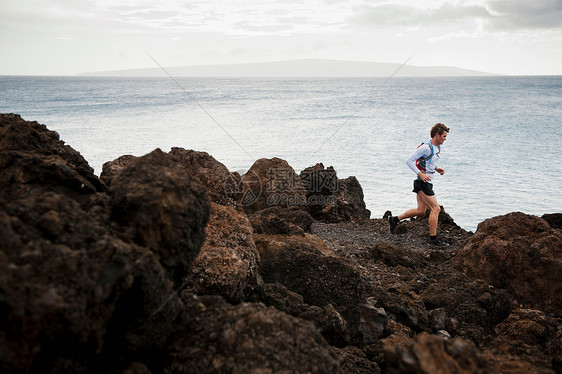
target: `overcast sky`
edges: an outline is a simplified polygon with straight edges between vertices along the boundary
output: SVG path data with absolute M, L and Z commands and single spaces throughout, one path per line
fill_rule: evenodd
M 0 75 L 72 75 L 83 72 L 156 67 L 149 54 L 164 66 L 262 62 L 309 58 L 402 63 L 415 52 L 408 64 L 422 66 L 444 65 L 504 74 L 562 74 L 562 0 L 484 0 L 462 1 L 405 0 L 401 1 L 357 0 L 235 0 L 216 1 L 203 0 L 0 0 Z

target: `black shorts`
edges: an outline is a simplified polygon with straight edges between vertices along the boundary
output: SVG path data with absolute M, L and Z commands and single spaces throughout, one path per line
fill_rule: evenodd
M 431 183 L 426 183 L 419 179 L 414 180 L 414 187 L 413 192 L 417 193 L 422 190 L 424 194 L 428 196 L 432 196 L 435 195 L 435 194 L 433 190 L 433 184 Z

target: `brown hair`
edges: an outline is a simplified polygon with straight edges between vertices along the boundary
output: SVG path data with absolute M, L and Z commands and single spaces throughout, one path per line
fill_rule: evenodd
M 445 125 L 441 123 L 437 123 L 431 128 L 431 132 L 430 133 L 432 139 L 437 134 L 441 135 L 445 132 L 449 132 L 450 131 L 448 127 Z

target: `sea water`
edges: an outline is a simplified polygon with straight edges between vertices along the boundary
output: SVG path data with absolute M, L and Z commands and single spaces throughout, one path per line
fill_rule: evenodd
M 283 158 L 298 172 L 319 162 L 335 168 L 340 179 L 354 175 L 362 185 L 367 206 L 375 219 L 389 210 L 397 214 L 415 206 L 415 195 L 411 191 L 414 174 L 403 162 L 420 143 L 429 139 L 429 128 L 439 121 L 452 129 L 441 151 L 438 163 L 447 173 L 434 179 L 434 188 L 439 202 L 461 227 L 474 231 L 478 223 L 487 218 L 516 211 L 539 215 L 562 211 L 562 76 L 413 78 L 408 77 L 283 79 L 221 78 L 169 78 L 27 77 L 0 76 L 0 112 L 18 113 L 25 119 L 39 122 L 58 132 L 65 142 L 80 152 L 99 176 L 103 163 L 125 154 L 140 156 L 158 148 L 168 152 L 172 146 L 208 152 L 232 171 L 245 172 L 258 158 Z

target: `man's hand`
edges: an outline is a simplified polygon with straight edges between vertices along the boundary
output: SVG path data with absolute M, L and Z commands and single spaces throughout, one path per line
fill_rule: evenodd
M 419 178 L 425 183 L 429 182 L 431 179 L 429 175 L 422 173 L 424 172 L 419 172 L 418 175 Z
M 436 173 L 437 172 L 441 175 L 443 175 L 445 172 L 445 170 L 441 168 L 437 167 L 435 169 Z

